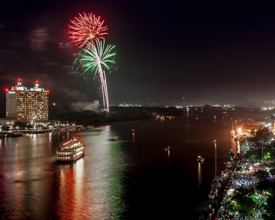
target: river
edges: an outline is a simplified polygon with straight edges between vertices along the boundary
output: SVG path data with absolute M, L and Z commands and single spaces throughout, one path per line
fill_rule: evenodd
M 224 167 L 224 162 L 229 161 L 229 149 L 236 150 L 234 142 L 230 136 L 230 132 L 232 124 L 230 120 L 219 120 L 181 117 L 170 120 L 161 121 L 151 120 L 116 123 L 81 132 L 53 133 L 36 134 L 13 138 L 2 139 L 0 143 L 0 196 L 0 219 L 89 219 L 93 220 L 126 219 L 198 219 L 199 214 L 209 205 L 208 193 L 215 174 L 215 153 L 213 140 L 217 140 L 217 169 L 218 175 Z M 55 159 L 55 152 L 58 145 L 73 136 L 77 136 L 86 145 L 85 156 L 72 164 L 56 164 Z M 199 154 L 205 158 L 205 164 L 198 164 L 196 159 Z M 117 141 L 109 141 L 113 137 L 118 137 Z M 135 129 L 134 135 L 130 130 Z M 170 151 L 166 150 L 169 145 Z

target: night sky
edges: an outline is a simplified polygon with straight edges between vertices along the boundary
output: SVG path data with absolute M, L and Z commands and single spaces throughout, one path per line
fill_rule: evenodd
M 10 1 L 0 8 L 0 69 L 2 94 L 5 94 L 4 89 L 16 85 L 17 78 L 21 77 L 25 86 L 32 87 L 35 80 L 40 80 L 40 86 L 51 91 L 50 98 L 51 103 L 70 105 L 78 109 L 88 108 L 93 109 L 101 100 L 101 89 L 98 79 L 90 80 L 85 80 L 79 73 L 72 69 L 73 54 L 77 49 L 68 43 L 68 22 L 80 13 L 87 12 L 92 12 L 103 19 L 108 29 L 107 43 L 111 44 L 116 46 L 116 62 L 117 70 L 107 75 L 107 82 L 109 93 L 110 105 L 117 105 L 124 103 L 165 106 L 184 105 L 226 104 L 252 107 L 267 106 L 275 106 L 275 3 L 264 1 L 152 1 L 98 0 L 62 0 L 51 1 L 25 1 L 24 5 L 19 1 Z M 1 107 L 6 99 L 1 98 Z

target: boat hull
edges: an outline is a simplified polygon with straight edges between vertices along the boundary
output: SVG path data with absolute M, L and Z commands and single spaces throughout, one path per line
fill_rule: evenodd
M 67 163 L 74 162 L 83 157 L 84 157 L 84 152 L 80 153 L 78 155 L 74 154 L 65 156 L 57 156 L 56 158 L 56 162 L 61 163 Z

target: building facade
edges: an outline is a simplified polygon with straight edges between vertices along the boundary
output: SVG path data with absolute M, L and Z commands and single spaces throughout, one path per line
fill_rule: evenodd
M 22 81 L 19 77 L 16 86 L 11 87 L 11 89 L 6 89 L 6 119 L 15 119 L 19 121 L 26 121 L 24 122 L 33 121 L 48 121 L 49 95 L 49 91 L 43 88 L 39 87 L 39 80 L 35 81 L 34 87 L 29 89 L 22 85 Z

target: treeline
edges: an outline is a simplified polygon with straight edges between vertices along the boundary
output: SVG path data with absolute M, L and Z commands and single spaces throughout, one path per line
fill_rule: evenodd
M 157 115 L 172 116 L 181 116 L 183 112 L 182 109 L 180 109 L 173 107 L 125 107 L 111 106 L 109 112 L 96 112 L 91 110 L 75 111 L 68 107 L 63 107 L 51 106 L 49 110 L 49 120 L 57 120 L 61 122 L 66 122 L 80 124 L 85 126 L 92 125 L 99 126 L 97 125 L 109 124 L 115 122 L 119 122 L 137 120 L 144 120 L 148 119 L 153 118 Z

